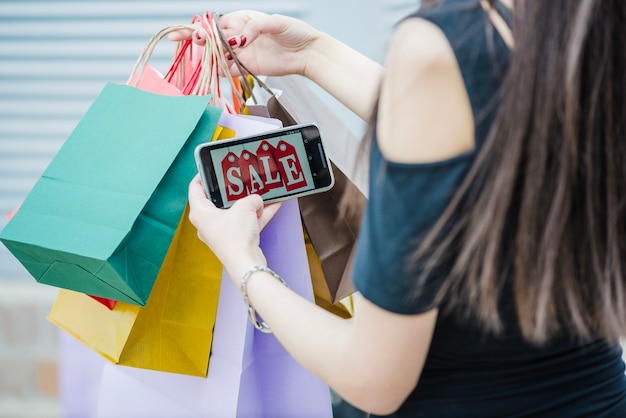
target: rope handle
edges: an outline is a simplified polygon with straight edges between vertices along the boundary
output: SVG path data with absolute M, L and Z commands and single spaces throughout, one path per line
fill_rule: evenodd
M 199 56 L 194 59 L 194 55 L 198 46 L 190 40 L 179 42 L 173 63 L 165 77 L 169 81 L 173 82 L 185 94 L 203 95 L 211 92 L 230 113 L 241 113 L 245 104 L 238 83 L 230 73 L 230 69 L 225 54 L 224 47 L 217 35 L 218 28 L 213 14 L 207 12 L 203 15 L 196 15 L 192 20 L 192 25 L 197 29 L 203 29 L 207 35 L 205 43 L 199 52 Z M 224 79 L 228 80 L 233 97 L 233 103 L 241 105 L 237 112 L 230 109 L 228 102 L 224 100 L 220 80 L 220 72 Z M 186 64 L 190 64 L 193 68 L 193 72 L 186 75 Z
M 133 86 L 137 87 L 142 76 L 156 47 L 160 42 L 164 38 L 171 33 L 178 31 L 187 29 L 194 32 L 197 31 L 198 27 L 194 25 L 184 24 L 174 25 L 164 27 L 153 35 L 144 47 L 134 65 L 126 84 L 130 86 L 134 78 L 135 80 Z
M 231 113 L 235 113 L 223 99 L 220 84 L 220 71 L 229 82 L 235 100 L 245 107 L 245 100 L 241 90 L 257 105 L 258 101 L 246 76 L 248 75 L 271 96 L 276 96 L 275 92 L 264 83 L 257 75 L 252 72 L 240 61 L 230 45 L 219 25 L 221 14 L 206 12 L 203 16 L 197 15 L 192 19 L 192 23 L 167 26 L 155 33 L 144 47 L 137 60 L 126 83 L 128 85 L 134 82 L 133 86 L 137 87 L 142 76 L 157 45 L 167 36 L 171 33 L 183 30 L 190 30 L 194 35 L 201 28 L 207 33 L 205 44 L 201 46 L 200 57 L 194 60 L 195 44 L 189 39 L 177 43 L 172 63 L 163 79 L 174 84 L 184 94 L 205 95 L 210 93 L 213 95 L 210 104 L 219 104 L 227 108 Z M 231 75 L 230 70 L 226 57 L 227 52 L 232 58 L 234 63 L 242 76 L 239 80 L 241 88 Z M 186 75 L 186 64 L 193 64 L 193 71 L 190 75 Z
M 263 82 L 257 75 L 252 72 L 240 61 L 230 45 L 219 25 L 219 18 L 223 15 L 219 14 L 215 14 L 214 19 L 216 23 L 216 31 L 220 40 L 222 45 L 230 55 L 242 76 L 241 79 L 247 93 L 252 99 L 255 104 L 259 104 L 255 96 L 252 88 L 245 75 L 251 76 L 259 86 L 265 90 L 271 96 L 276 96 L 276 93 Z
M 204 63 L 210 61 L 211 65 L 209 66 L 204 65 L 200 74 L 198 82 L 196 85 L 198 93 L 208 86 L 213 87 L 213 91 L 219 92 L 219 96 L 222 98 L 219 83 L 219 71 L 221 71 L 223 76 L 229 81 L 232 92 L 237 95 L 237 99 L 243 102 L 243 98 L 240 93 L 236 83 L 230 73 L 230 69 L 225 54 L 222 41 L 220 42 L 217 23 L 210 12 L 206 12 L 203 16 L 196 16 L 194 22 L 199 23 L 207 34 L 207 46 L 210 48 L 205 48 L 205 52 Z
M 219 29 L 212 13 L 208 12 L 201 16 L 197 14 L 190 24 L 183 24 L 167 26 L 155 33 L 144 47 L 137 60 L 126 83 L 137 87 L 157 45 L 169 34 L 182 30 L 190 30 L 193 36 L 198 30 L 203 29 L 207 34 L 206 41 L 199 52 L 200 56 L 194 58 L 197 49 L 195 44 L 190 40 L 184 40 L 177 43 L 172 64 L 163 78 L 177 87 L 184 95 L 202 95 L 213 94 L 208 104 L 222 106 L 230 113 L 240 113 L 245 103 L 242 93 L 230 73 L 230 69 L 225 56 L 224 44 L 218 34 Z M 238 102 L 242 107 L 235 112 L 222 95 L 220 83 L 220 73 L 229 81 L 233 96 L 233 101 Z M 186 75 L 187 64 L 191 64 L 194 68 L 191 74 Z

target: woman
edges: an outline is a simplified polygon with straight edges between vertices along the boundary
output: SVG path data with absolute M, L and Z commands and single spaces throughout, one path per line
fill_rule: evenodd
M 626 334 L 626 289 L 624 280 L 626 253 L 626 61 L 626 7 L 621 0 L 572 0 L 497 2 L 470 0 L 446 0 L 427 4 L 399 24 L 390 43 L 385 69 L 337 41 L 296 19 L 247 11 L 228 14 L 219 21 L 239 59 L 253 72 L 265 75 L 304 74 L 363 118 L 372 120 L 369 203 L 365 212 L 353 276 L 357 289 L 354 318 L 345 321 L 300 298 L 271 274 L 259 244 L 259 233 L 280 207 L 263 204 L 259 196 L 248 196 L 227 210 L 216 209 L 204 195 L 198 178 L 189 185 L 190 218 L 202 240 L 217 254 L 238 289 L 244 277 L 247 300 L 292 356 L 356 407 L 376 415 L 413 416 L 626 416 L 626 384 L 618 339 Z

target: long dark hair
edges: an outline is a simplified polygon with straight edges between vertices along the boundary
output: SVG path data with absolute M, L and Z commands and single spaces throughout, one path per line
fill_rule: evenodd
M 514 8 L 513 34 L 515 45 L 503 87 L 502 103 L 489 136 L 476 161 L 445 212 L 417 250 L 415 260 L 426 260 L 422 279 L 449 259 L 448 254 L 455 253 L 438 297 L 451 309 L 462 307 L 488 329 L 497 332 L 503 329 L 498 305 L 505 275 L 512 275 L 516 310 L 522 335 L 531 342 L 544 343 L 556 334 L 566 333 L 582 339 L 605 338 L 613 343 L 626 334 L 626 5 L 623 0 L 552 0 L 548 1 L 516 1 Z

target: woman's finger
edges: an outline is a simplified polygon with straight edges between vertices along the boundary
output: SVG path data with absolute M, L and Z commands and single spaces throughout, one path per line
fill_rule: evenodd
M 282 202 L 278 202 L 269 204 L 264 207 L 261 216 L 258 218 L 259 222 L 259 226 L 260 230 L 263 230 L 280 209 L 282 206 Z
M 274 33 L 277 29 L 277 23 L 275 17 L 263 14 L 248 20 L 245 26 L 241 29 L 241 33 L 235 38 L 229 38 L 232 39 L 236 39 L 239 41 L 233 46 L 241 48 L 254 42 L 262 33 L 267 34 Z
M 264 15 L 264 13 L 256 11 L 250 10 L 241 10 L 220 16 L 219 20 L 219 24 L 222 29 L 233 33 L 236 32 L 240 32 L 243 27 L 251 20 L 260 16 Z
M 227 35 L 227 39 L 232 48 L 241 48 L 252 43 L 262 34 L 280 33 L 278 32 L 285 30 L 284 21 L 279 17 L 252 11 L 242 11 L 223 16 L 220 20 L 220 25 L 224 30 Z
M 252 194 L 238 200 L 232 205 L 232 210 L 236 211 L 251 212 L 256 213 L 257 217 L 258 218 L 262 212 L 264 203 L 259 195 Z
M 168 34 L 168 38 L 170 41 L 177 42 L 191 39 L 195 43 L 199 45 L 203 45 L 206 41 L 208 33 L 202 28 L 198 26 L 198 28 L 194 30 L 190 29 L 183 29 L 172 32 Z
M 168 39 L 175 42 L 180 41 L 191 39 L 193 32 L 191 29 L 182 29 L 177 31 L 169 33 L 168 35 Z

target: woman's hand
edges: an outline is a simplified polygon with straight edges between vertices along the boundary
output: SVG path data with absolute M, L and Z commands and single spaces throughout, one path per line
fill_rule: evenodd
M 258 11 L 244 10 L 227 14 L 220 17 L 218 23 L 230 45 L 241 62 L 253 73 L 257 75 L 276 76 L 295 74 L 305 75 L 308 63 L 310 47 L 320 36 L 320 32 L 301 20 L 281 15 L 269 15 Z M 185 39 L 190 39 L 199 44 L 204 44 L 206 37 L 206 33 L 200 29 L 193 33 L 188 30 L 183 30 L 170 35 L 170 40 L 177 41 Z M 231 68 L 232 75 L 240 75 L 234 63 Z
M 270 15 L 257 11 L 243 10 L 220 16 L 218 23 L 237 57 L 252 74 L 270 76 L 301 75 L 316 83 L 364 120 L 369 120 L 378 91 L 378 87 L 383 74 L 383 69 L 381 65 L 329 35 L 314 28 L 301 20 L 281 15 Z M 195 31 L 183 30 L 170 34 L 169 39 L 175 41 L 190 39 L 199 44 L 205 44 L 206 34 L 201 28 Z M 232 75 L 236 76 L 241 75 L 233 59 L 230 69 Z
M 210 248 L 223 264 L 236 286 L 238 286 L 243 275 L 252 265 L 266 266 L 266 259 L 260 247 L 260 233 L 278 211 L 281 203 L 272 204 L 265 206 L 260 196 L 252 195 L 237 201 L 230 209 L 219 209 L 206 197 L 198 174 L 189 185 L 190 222 L 197 228 L 199 238 Z

